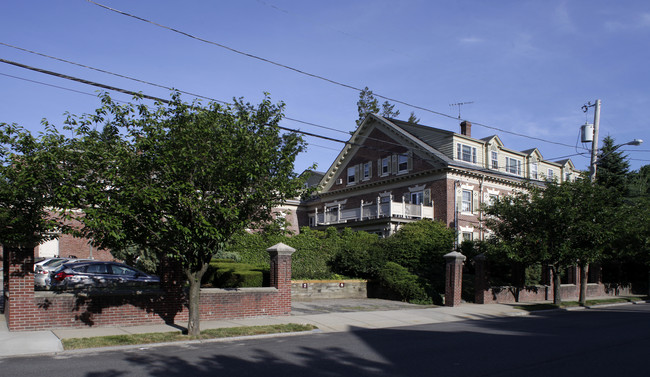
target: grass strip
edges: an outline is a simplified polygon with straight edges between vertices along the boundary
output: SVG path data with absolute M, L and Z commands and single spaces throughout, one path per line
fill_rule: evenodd
M 576 307 L 580 306 L 579 301 L 568 301 L 562 302 L 560 306 L 550 303 L 544 303 L 523 305 L 519 305 L 515 306 L 515 308 L 531 312 L 536 311 L 554 309 L 561 308 Z M 631 296 L 627 297 L 619 297 L 607 299 L 601 299 L 587 300 L 584 306 L 593 306 L 610 304 L 634 302 L 648 299 L 648 297 L 640 296 Z
M 169 332 L 137 334 L 105 336 L 82 338 L 76 338 L 62 339 L 61 341 L 65 350 L 130 345 L 135 345 L 193 340 L 199 340 L 245 336 L 308 331 L 316 329 L 318 327 L 308 324 L 278 324 L 274 325 L 252 326 L 210 329 L 203 330 L 199 336 L 192 337 L 178 332 Z

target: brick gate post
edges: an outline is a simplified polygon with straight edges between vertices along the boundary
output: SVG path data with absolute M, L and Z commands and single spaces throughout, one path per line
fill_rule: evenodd
M 451 307 L 460 305 L 461 301 L 462 283 L 462 273 L 463 263 L 466 258 L 464 255 L 456 251 L 443 255 L 446 261 L 445 306 L 449 306 Z
M 29 330 L 34 324 L 35 319 L 34 282 L 33 267 L 34 269 L 34 247 L 14 246 L 3 245 L 5 256 L 3 263 L 4 265 L 4 275 L 5 315 L 8 327 L 10 331 L 23 330 Z
M 296 250 L 289 246 L 282 243 L 279 243 L 265 250 L 270 254 L 270 285 L 278 289 L 280 299 L 278 304 L 280 307 L 280 311 L 288 315 L 291 311 L 291 268 L 292 260 L 291 256 Z

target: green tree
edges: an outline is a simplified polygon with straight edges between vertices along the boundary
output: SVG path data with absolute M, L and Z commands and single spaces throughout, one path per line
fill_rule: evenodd
M 386 101 L 380 106 L 372 91 L 367 86 L 360 92 L 359 101 L 357 102 L 359 118 L 356 122 L 359 127 L 368 114 L 379 114 L 384 117 L 396 117 L 400 114 L 399 110 L 394 110 L 395 106 Z
M 603 139 L 603 145 L 600 149 L 598 155 L 596 175 L 596 183 L 603 186 L 617 190 L 623 196 L 627 195 L 627 178 L 629 174 L 629 163 L 624 155 L 615 144 L 615 141 L 612 137 L 608 136 Z
M 65 144 L 65 139 L 52 127 L 45 122 L 45 131 L 36 137 L 20 126 L 0 123 L 0 242 L 5 245 L 33 248 L 42 242 L 56 237 L 58 233 L 66 228 L 53 211 L 66 205 L 65 192 L 69 186 L 64 185 L 65 175 L 62 169 L 60 152 Z
M 527 184 L 511 195 L 498 198 L 489 206 L 485 208 L 486 219 L 485 224 L 493 233 L 500 246 L 498 249 L 509 258 L 527 266 L 541 262 L 551 265 L 553 276 L 554 304 L 561 304 L 560 287 L 560 276 L 562 269 L 577 264 L 585 268 L 582 275 L 586 278 L 586 266 L 590 263 L 600 260 L 604 249 L 612 243 L 612 231 L 615 221 L 614 212 L 608 203 L 613 203 L 611 194 L 607 189 L 591 184 L 586 178 L 573 182 L 550 182 L 544 187 Z M 586 287 L 586 279 L 582 285 Z
M 408 121 L 410 123 L 416 124 L 420 122 L 420 119 L 416 117 L 415 113 L 412 111 L 409 116 Z
M 75 167 L 73 171 L 83 188 L 75 198 L 84 215 L 80 219 L 84 224 L 83 234 L 92 239 L 97 246 L 123 252 L 134 249 L 150 251 L 158 257 L 171 259 L 180 265 L 189 283 L 189 310 L 188 333 L 196 336 L 200 330 L 199 305 L 200 283 L 213 255 L 223 249 L 236 232 L 271 220 L 271 208 L 301 194 L 302 182 L 293 171 L 295 158 L 304 148 L 304 141 L 295 133 L 281 134 L 278 124 L 282 117 L 284 104 L 272 104 L 268 96 L 256 107 L 237 98 L 232 106 L 190 104 L 182 102 L 177 92 L 167 104 L 159 103 L 152 109 L 141 103 L 118 105 L 106 93 L 102 97 L 103 106 L 92 115 L 71 116 L 67 123 L 77 133 L 70 159 Z

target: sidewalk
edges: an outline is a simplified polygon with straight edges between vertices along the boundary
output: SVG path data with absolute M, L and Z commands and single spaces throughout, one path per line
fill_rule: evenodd
M 360 304 L 361 300 L 351 300 L 346 311 L 334 311 L 309 314 L 319 310 L 307 310 L 298 303 L 294 314 L 290 316 L 276 317 L 266 317 L 235 320 L 201 321 L 201 329 L 295 323 L 316 325 L 321 332 L 337 332 L 348 331 L 351 327 L 372 329 L 416 325 L 476 319 L 483 319 L 511 316 L 528 315 L 526 311 L 517 309 L 510 305 L 494 304 L 487 305 L 463 304 L 457 307 L 438 307 L 424 308 L 413 305 L 405 304 L 394 310 L 392 302 L 381 303 L 385 300 L 363 300 L 363 304 L 373 303 L 371 310 Z M 179 331 L 178 327 L 163 324 L 126 327 L 114 327 L 67 329 L 57 329 L 50 331 L 8 332 L 4 316 L 0 316 L 0 357 L 27 355 L 50 354 L 64 352 L 60 339 L 161 332 L 170 332 Z M 386 306 L 392 310 L 372 310 Z M 352 311 L 356 309 L 366 311 Z

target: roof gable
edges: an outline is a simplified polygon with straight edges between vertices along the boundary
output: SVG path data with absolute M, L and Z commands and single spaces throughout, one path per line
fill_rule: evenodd
M 446 156 L 411 133 L 394 123 L 394 120 L 390 120 L 375 114 L 369 114 L 355 131 L 324 175 L 320 182 L 321 190 L 326 191 L 330 189 L 337 180 L 346 176 L 345 168 L 361 154 L 371 151 L 377 154 L 385 154 L 396 153 L 395 150 L 402 149 L 418 159 L 428 164 L 433 169 L 447 165 L 450 161 Z M 365 158 L 367 162 L 374 162 L 374 159 Z M 415 126 L 424 127 L 419 125 L 411 124 Z

